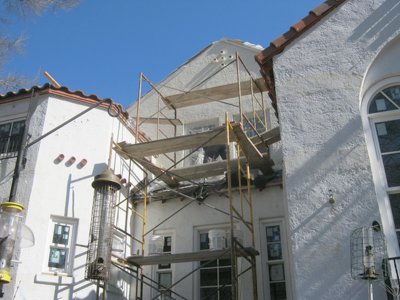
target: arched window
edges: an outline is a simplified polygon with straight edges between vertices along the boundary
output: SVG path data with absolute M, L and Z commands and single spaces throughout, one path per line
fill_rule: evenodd
M 371 100 L 368 105 L 368 119 L 372 137 L 374 141 L 377 161 L 377 166 L 378 170 L 377 180 L 384 197 L 390 205 L 391 215 L 387 216 L 393 218 L 388 222 L 395 227 L 398 242 L 400 242 L 400 84 L 392 85 L 384 87 L 378 90 L 372 95 Z

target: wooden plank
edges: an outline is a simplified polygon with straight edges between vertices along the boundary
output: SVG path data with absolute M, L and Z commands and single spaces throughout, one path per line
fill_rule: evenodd
M 247 136 L 243 130 L 242 126 L 238 123 L 234 124 L 232 124 L 232 128 L 234 133 L 236 137 L 236 140 L 240 146 L 241 149 L 247 158 L 257 159 L 255 158 L 257 157 L 263 160 L 263 156 L 258 150 L 253 143 Z
M 127 258 L 128 263 L 136 266 L 153 265 L 160 264 L 181 263 L 197 261 L 205 261 L 210 260 L 230 258 L 231 253 L 231 249 L 225 249 L 221 250 L 204 250 L 196 252 L 188 253 L 166 254 L 157 255 L 151 256 L 132 256 Z M 247 247 L 242 250 L 237 251 L 238 256 L 255 256 L 260 255 L 258 251 L 251 247 Z
M 183 125 L 183 123 L 178 119 L 157 118 L 140 118 L 139 121 L 140 123 L 147 124 L 153 124 L 170 125 Z
M 233 83 L 226 85 L 192 91 L 184 93 L 172 95 L 165 97 L 166 104 L 171 107 L 176 108 L 188 107 L 189 106 L 196 105 L 238 97 L 238 83 Z M 264 82 L 262 78 L 258 78 L 253 83 L 253 93 L 260 93 L 260 87 L 263 92 L 267 90 Z M 251 81 L 245 81 L 241 83 L 241 95 L 243 96 L 251 94 Z
M 175 187 L 179 185 L 178 181 L 165 170 L 156 166 L 146 159 L 144 158 L 135 158 L 136 161 L 146 169 L 149 171 L 161 180 L 171 187 Z
M 262 143 L 264 143 L 264 145 L 270 145 L 276 142 L 280 141 L 280 128 L 278 127 L 276 127 L 268 131 L 266 131 L 260 134 L 261 137 L 264 142 L 261 142 L 259 137 L 257 136 L 252 137 L 251 140 L 256 146 Z
M 190 135 L 181 136 L 142 143 L 134 144 L 128 144 L 124 142 L 118 144 L 118 147 L 125 153 L 134 158 L 141 158 L 146 156 L 150 156 L 158 154 L 167 153 L 190 149 L 194 149 L 198 147 L 208 145 L 208 146 L 215 145 L 225 144 L 226 137 L 225 132 L 225 125 L 206 132 Z

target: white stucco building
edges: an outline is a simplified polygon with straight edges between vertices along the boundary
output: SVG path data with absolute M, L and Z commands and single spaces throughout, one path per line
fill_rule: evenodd
M 2 145 L 0 157 L 1 177 L 1 201 L 8 201 L 18 152 L 18 145 L 28 145 L 21 154 L 21 165 L 14 202 L 21 203 L 24 207 L 25 223 L 35 234 L 35 246 L 22 250 L 20 255 L 14 256 L 20 263 L 14 262 L 12 270 L 12 282 L 4 285 L 4 299 L 94 299 L 96 295 L 96 285 L 84 279 L 93 193 L 92 182 L 95 176 L 102 172 L 108 166 L 123 178 L 128 179 L 134 183 L 140 173 L 132 169 L 111 150 L 113 142 L 124 140 L 133 140 L 133 131 L 128 124 L 126 115 L 119 106 L 105 102 L 41 140 L 29 146 L 34 141 L 59 125 L 101 101 L 96 96 L 70 91 L 66 88 L 57 88 L 47 85 L 4 95 L 0 99 L 0 120 Z M 113 270 L 114 279 L 110 281 L 107 294 L 114 299 L 126 299 L 129 292 L 130 279 Z M 114 244 L 118 256 L 129 250 L 129 242 L 124 234 L 117 232 Z M 123 229 L 126 225 L 126 203 L 116 208 L 116 225 Z M 118 196 L 118 202 L 127 197 L 127 186 L 123 185 Z M 110 116 L 119 113 L 118 117 Z
M 400 66 L 397 58 L 399 46 L 399 22 L 400 9 L 398 1 L 350 1 L 328 1 L 311 11 L 309 15 L 292 26 L 288 32 L 275 40 L 257 57 L 279 115 L 284 166 L 283 178 L 290 253 L 293 299 L 362 299 L 367 297 L 367 285 L 365 281 L 355 281 L 350 278 L 350 232 L 359 226 L 371 226 L 374 220 L 381 222 L 387 241 L 388 257 L 399 256 L 399 244 L 395 234 L 399 228 L 398 218 L 399 166 L 398 153 L 399 113 L 398 98 Z M 385 296 L 377 281 L 374 296 L 385 300 Z M 330 189 L 336 201 L 333 214 L 328 201 Z
M 351 233 L 356 229 L 378 221 L 386 238 L 388 258 L 400 257 L 399 243 L 400 147 L 400 63 L 398 59 L 400 48 L 400 4 L 394 0 L 335 0 L 324 2 L 265 48 L 236 40 L 225 39 L 212 43 L 174 71 L 128 108 L 131 125 L 123 112 L 116 118 L 109 115 L 106 107 L 96 108 L 28 148 L 24 156 L 15 199 L 25 206 L 25 222 L 35 234 L 36 244 L 15 257 L 20 261 L 12 283 L 5 290 L 5 297 L 20 299 L 95 299 L 97 286 L 84 279 L 93 190 L 90 182 L 108 165 L 127 182 L 120 191 L 117 211 L 116 256 L 129 258 L 131 277 L 115 270 L 106 289 L 108 299 L 133 299 L 142 293 L 142 299 L 233 299 L 231 288 L 234 281 L 238 289 L 237 299 L 251 299 L 257 293 L 258 299 L 275 300 L 366 299 L 368 295 L 367 281 L 351 279 Z M 13 127 L 16 135 L 21 132 L 21 121 L 26 120 L 24 146 L 101 99 L 65 89 L 44 86 L 0 96 L 1 169 L 0 196 L 7 202 L 11 185 L 17 147 L 12 145 Z M 243 246 L 257 250 L 253 266 L 240 254 L 235 264 L 228 256 L 214 257 L 209 246 L 223 252 L 230 244 L 228 232 L 226 244 L 215 246 L 219 236 L 231 228 L 230 201 L 250 219 L 233 218 L 235 233 Z M 49 254 L 52 244 L 55 225 L 70 226 L 70 243 L 62 245 L 69 253 L 64 265 L 53 266 Z M 375 299 L 394 299 L 387 292 L 381 279 L 374 282 Z M 244 156 L 250 161 L 250 188 L 236 174 L 247 175 Z M 398 284 L 394 268 L 397 261 L 389 262 L 392 288 Z M 252 291 L 252 269 L 257 269 L 256 291 Z M 240 208 L 240 199 L 250 200 L 253 206 Z M 227 120 L 233 127 L 228 143 L 225 134 L 230 131 Z M 231 277 L 234 268 L 245 275 Z M 135 278 L 142 276 L 143 289 Z M 136 263 L 144 267 L 136 274 Z M 139 241 L 144 238 L 144 253 Z M 143 77 L 143 85 L 151 81 Z

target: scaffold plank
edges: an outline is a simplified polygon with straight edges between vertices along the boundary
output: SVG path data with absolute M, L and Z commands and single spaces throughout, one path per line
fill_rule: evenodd
M 129 144 L 125 142 L 119 143 L 118 146 L 122 152 L 133 158 L 138 158 L 160 154 L 173 152 L 190 149 L 194 149 L 198 147 L 225 144 L 226 137 L 225 132 L 225 127 L 221 126 L 213 130 L 201 133 L 181 136 L 136 144 Z
M 204 250 L 196 252 L 186 253 L 169 254 L 165 254 L 149 256 L 132 256 L 127 258 L 128 263 L 136 266 L 153 265 L 159 264 L 180 263 L 198 261 L 203 261 L 219 259 L 230 258 L 231 254 L 231 249 L 223 249 L 221 250 Z M 255 249 L 251 247 L 247 247 L 240 251 L 236 251 L 237 255 L 241 257 L 246 256 L 256 256 L 260 253 Z
M 238 83 L 233 83 L 220 86 L 214 87 L 198 90 L 194 90 L 189 92 L 172 95 L 163 98 L 165 102 L 167 106 L 175 108 L 175 109 L 180 108 L 196 105 L 238 97 Z M 260 93 L 260 88 L 262 92 L 266 91 L 266 87 L 264 83 L 262 77 L 253 81 L 253 93 Z M 251 95 L 252 91 L 251 86 L 251 81 L 245 81 L 241 83 L 241 96 Z

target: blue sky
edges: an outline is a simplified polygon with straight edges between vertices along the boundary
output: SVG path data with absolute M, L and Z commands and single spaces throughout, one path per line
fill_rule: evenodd
M 39 17 L 26 20 L 16 19 L 6 28 L 10 37 L 22 32 L 27 38 L 25 48 L 22 54 L 13 56 L 6 66 L 6 71 L 22 74 L 29 77 L 37 77 L 37 84 L 44 84 L 47 80 L 41 73 L 46 70 L 61 84 L 67 86 L 72 90 L 81 90 L 87 94 L 95 94 L 102 98 L 109 97 L 126 107 L 137 98 L 138 77 L 141 70 L 152 82 L 158 82 L 192 56 L 212 42 L 224 37 L 243 40 L 266 47 L 271 40 L 288 30 L 291 25 L 306 15 L 312 9 L 320 4 L 323 0 L 216 0 L 143 0 L 82 0 L 79 6 L 67 11 L 48 12 Z

